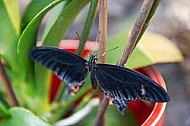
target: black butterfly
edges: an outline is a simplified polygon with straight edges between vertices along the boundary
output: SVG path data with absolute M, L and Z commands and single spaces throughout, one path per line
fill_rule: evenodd
M 90 73 L 92 88 L 96 89 L 98 83 L 103 91 L 107 96 L 114 104 L 118 109 L 122 113 L 123 113 L 128 104 L 129 101 L 134 100 L 144 100 L 152 102 L 167 102 L 170 100 L 169 96 L 165 90 L 159 85 L 155 82 L 142 74 L 126 68 L 118 66 L 106 64 L 96 64 L 97 57 L 94 55 L 90 55 L 89 60 L 90 61 L 86 61 L 86 60 L 76 55 L 66 51 L 53 47 L 45 47 L 43 46 L 39 47 L 33 48 L 30 54 L 31 59 L 46 67 L 51 70 L 63 81 L 64 81 L 70 93 L 76 93 L 80 88 L 83 84 L 86 77 Z

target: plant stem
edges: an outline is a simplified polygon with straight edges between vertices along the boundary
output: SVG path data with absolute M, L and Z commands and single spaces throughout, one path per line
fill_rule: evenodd
M 104 53 L 106 49 L 107 33 L 107 22 L 108 0 L 99 0 L 99 46 L 100 54 L 103 54 Z M 100 90 L 99 93 L 100 101 L 100 105 L 99 109 L 95 123 L 95 126 L 104 126 L 105 124 L 105 113 L 108 103 L 107 97 L 106 99 L 105 96 L 102 90 Z M 104 63 L 106 62 L 106 58 L 105 55 L 101 55 L 103 56 L 100 56 L 100 63 Z
M 9 101 L 10 99 L 10 104 L 13 106 L 18 106 L 18 102 L 12 88 L 9 80 L 4 69 L 0 58 L 0 78 L 2 81 L 2 83 L 7 93 L 8 97 Z
M 96 0 L 91 0 L 90 7 L 87 18 L 85 24 L 85 26 L 84 26 L 82 35 L 80 39 L 80 40 L 79 44 L 80 43 L 76 53 L 78 55 L 80 55 L 82 52 L 87 39 L 88 39 L 88 38 L 92 25 L 93 24 L 96 13 L 97 5 L 98 5 L 98 1 Z
M 120 66 L 124 66 L 124 65 L 127 61 L 130 55 L 134 49 L 140 39 L 140 37 L 139 36 L 147 18 L 152 7 L 155 0 L 144 0 L 143 4 L 137 17 L 137 19 L 135 23 L 129 38 L 128 43 L 127 43 L 121 58 L 119 61 L 118 65 Z
M 105 126 L 105 113 L 109 102 L 108 98 L 105 97 L 101 99 L 103 100 L 100 102 L 100 105 L 97 116 L 95 123 L 95 126 Z
M 162 0 L 154 0 L 154 2 L 151 9 L 145 22 L 141 31 L 141 33 L 140 33 L 138 38 L 137 41 L 138 42 L 141 38 L 145 31 L 149 25 L 151 21 L 151 20 L 153 17 L 156 11 L 158 6 L 161 1 Z

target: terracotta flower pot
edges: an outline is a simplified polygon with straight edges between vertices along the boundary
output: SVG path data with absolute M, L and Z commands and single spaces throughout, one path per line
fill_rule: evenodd
M 134 114 L 138 121 L 139 126 L 140 125 L 147 126 L 153 125 L 151 126 L 160 126 L 163 124 L 165 112 L 166 103 L 153 103 L 141 101 L 131 101 L 128 109 Z M 149 66 L 147 67 L 136 69 L 136 70 L 151 78 L 158 83 L 164 88 L 166 89 L 165 83 L 164 82 L 161 76 L 153 67 Z M 60 42 L 59 48 L 61 48 L 70 52 L 75 53 L 76 50 L 78 46 L 78 40 L 64 40 Z M 50 101 L 54 101 L 53 100 L 55 97 L 57 90 L 58 89 L 60 84 L 60 80 L 54 75 L 53 76 L 50 94 Z M 81 56 L 84 57 L 91 51 L 95 49 L 95 44 L 96 46 L 98 45 L 93 42 L 89 41 L 86 44 L 86 46 Z

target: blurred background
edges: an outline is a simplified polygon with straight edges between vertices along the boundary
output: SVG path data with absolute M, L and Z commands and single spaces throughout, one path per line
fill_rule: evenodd
M 147 31 L 155 32 L 161 34 L 165 36 L 171 40 L 178 46 L 182 53 L 184 57 L 184 61 L 181 63 L 176 63 L 158 64 L 154 65 L 157 69 L 163 76 L 165 80 L 171 100 L 167 105 L 164 125 L 169 126 L 190 126 L 190 120 L 190 86 L 190 7 L 189 9 L 190 1 L 188 0 L 162 0 L 153 19 L 153 20 Z M 108 0 L 109 4 L 108 27 L 108 38 L 119 32 L 125 31 L 130 31 L 133 25 L 139 10 L 142 4 L 143 0 L 119 0 L 119 2 L 115 0 Z M 89 8 L 87 6 L 77 18 L 70 29 L 65 38 L 75 39 L 79 37 L 74 33 L 76 32 L 81 33 L 82 29 L 83 28 L 81 24 L 85 21 L 86 10 L 84 10 Z M 97 35 L 98 27 L 98 20 L 96 19 L 91 32 L 89 39 L 91 40 L 95 40 Z M 22 12 L 29 2 L 28 0 L 19 0 L 20 7 Z M 41 30 L 43 30 L 43 24 L 46 18 L 43 19 Z

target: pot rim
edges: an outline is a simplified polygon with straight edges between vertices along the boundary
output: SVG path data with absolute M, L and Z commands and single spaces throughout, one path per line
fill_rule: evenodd
M 166 106 L 166 102 L 162 103 L 157 103 L 159 102 L 155 103 L 154 107 L 152 111 L 148 117 L 142 125 L 143 126 L 148 126 L 152 125 L 154 126 L 159 123 L 160 119 L 161 121 L 163 114 L 164 116 Z M 152 78 L 161 86 L 167 91 L 166 89 L 166 85 L 162 77 L 153 67 L 149 66 L 142 69 L 145 71 L 146 71 L 146 72 L 150 78 Z

